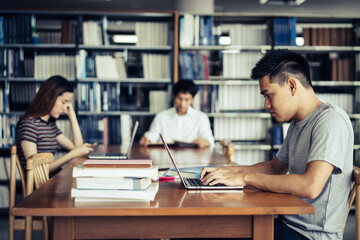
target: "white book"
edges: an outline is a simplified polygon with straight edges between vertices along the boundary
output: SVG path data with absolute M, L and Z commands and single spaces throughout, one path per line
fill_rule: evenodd
M 157 180 L 158 178 L 158 168 L 157 166 L 153 166 L 150 168 L 85 168 L 81 165 L 73 168 L 73 176 L 74 178 L 79 177 L 110 177 L 108 178 L 115 177 L 148 177 L 154 179 L 152 180 Z
M 76 178 L 76 188 L 81 189 L 111 189 L 134 190 L 144 190 L 148 188 L 151 184 L 152 183 L 152 179 L 148 177 L 137 178 L 129 177 L 80 177 Z
M 145 200 L 150 200 L 150 201 L 154 200 L 157 193 L 159 189 L 159 182 L 155 182 L 151 184 L 151 185 L 148 189 L 144 190 L 110 190 L 82 189 L 72 188 L 71 191 L 71 197 L 80 198 L 78 197 L 85 198 L 102 198 L 117 199 L 140 200 L 138 199 Z
M 166 109 L 168 108 L 167 97 L 167 93 L 166 91 L 158 90 L 151 90 L 153 91 L 149 91 L 149 108 L 150 112 L 156 113 Z
M 75 206 L 83 206 L 87 205 L 87 203 L 92 204 L 95 202 L 102 203 L 102 206 L 104 206 L 104 204 L 108 204 L 120 202 L 126 204 L 126 206 L 129 204 L 136 204 L 135 207 L 143 206 L 145 207 L 150 206 L 150 200 L 142 199 L 129 199 L 123 198 L 125 199 L 119 198 L 104 198 L 90 197 L 92 198 L 84 197 L 76 197 L 74 198 Z

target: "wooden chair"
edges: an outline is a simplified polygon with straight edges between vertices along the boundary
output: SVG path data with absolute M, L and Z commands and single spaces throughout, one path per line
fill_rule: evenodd
M 32 220 L 32 217 L 27 217 L 24 219 L 15 219 L 15 217 L 11 215 L 11 211 L 15 204 L 16 188 L 16 168 L 18 170 L 20 177 L 22 188 L 22 194 L 23 198 L 32 193 L 34 188 L 34 183 L 36 189 L 43 185 L 49 178 L 49 163 L 51 163 L 53 157 L 51 153 L 39 153 L 32 156 L 27 160 L 27 179 L 25 183 L 24 173 L 17 154 L 17 148 L 15 144 L 11 148 L 10 180 L 9 212 L 9 240 L 14 240 L 14 230 L 25 230 L 25 239 L 31 239 L 32 235 L 32 230 L 43 230 L 43 239 L 48 239 L 47 219 L 45 217 L 41 220 Z
M 360 221 L 360 168 L 354 165 L 353 169 L 352 184 L 352 188 L 350 193 L 348 209 L 347 214 L 347 218 L 355 198 L 355 233 L 356 231 L 355 238 L 356 240 L 360 240 L 360 231 L 359 227 Z M 344 233 L 345 228 L 344 226 L 343 231 Z M 346 219 L 345 224 L 347 220 L 348 219 Z

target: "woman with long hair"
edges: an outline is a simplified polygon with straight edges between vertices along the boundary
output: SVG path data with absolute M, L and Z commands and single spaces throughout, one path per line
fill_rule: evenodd
M 56 75 L 51 77 L 44 82 L 41 86 L 24 115 L 20 119 L 16 128 L 16 142 L 18 151 L 18 155 L 23 168 L 26 169 L 26 160 L 34 154 L 44 152 L 50 152 L 54 154 L 60 147 L 69 151 L 69 152 L 50 164 L 50 172 L 59 168 L 73 158 L 76 157 L 84 156 L 93 150 L 93 146 L 87 143 L 83 143 L 83 139 L 75 112 L 70 102 L 74 94 L 73 86 L 64 77 Z M 62 113 L 67 114 L 70 122 L 72 133 L 72 140 L 65 136 L 58 128 L 55 123 Z

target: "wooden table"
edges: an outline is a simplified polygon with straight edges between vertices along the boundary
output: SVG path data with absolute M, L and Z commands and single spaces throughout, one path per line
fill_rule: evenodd
M 271 193 L 247 188 L 243 191 L 193 191 L 185 190 L 179 181 L 165 182 L 160 182 L 160 188 L 154 201 L 147 203 L 75 203 L 70 194 L 70 190 L 73 185 L 72 172 L 72 166 L 81 164 L 84 159 L 75 159 L 45 185 L 33 193 L 13 208 L 12 214 L 18 216 L 48 216 L 53 218 L 53 239 L 88 239 L 149 238 L 209 238 L 220 237 L 224 238 L 249 237 L 256 239 L 273 239 L 274 214 L 314 214 L 314 208 L 309 204 L 292 195 Z M 189 149 L 174 149 L 174 156 L 181 166 L 215 164 L 227 164 L 226 160 L 220 155 L 209 150 Z M 149 156 L 158 156 L 153 160 L 161 167 L 172 167 L 169 159 L 161 158 L 166 152 L 161 148 L 146 148 L 133 146 L 131 158 L 145 158 Z

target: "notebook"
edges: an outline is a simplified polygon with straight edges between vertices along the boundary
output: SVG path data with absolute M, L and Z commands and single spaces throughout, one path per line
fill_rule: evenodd
M 106 152 L 108 153 L 100 152 L 93 152 L 89 153 L 87 157 L 90 159 L 94 159 L 117 160 L 123 160 L 128 159 L 128 154 L 130 153 L 134 140 L 138 127 L 139 123 L 137 120 L 132 131 L 132 135 L 131 140 L 126 153 L 114 152 Z
M 195 190 L 206 190 L 223 189 L 221 190 L 228 189 L 243 189 L 243 186 L 228 186 L 221 184 L 214 185 L 212 186 L 208 185 L 204 185 L 199 179 L 195 178 L 187 178 L 183 177 L 172 154 L 167 144 L 163 138 L 161 134 L 159 134 L 164 146 L 167 151 L 172 162 L 181 180 L 181 181 L 186 189 Z

